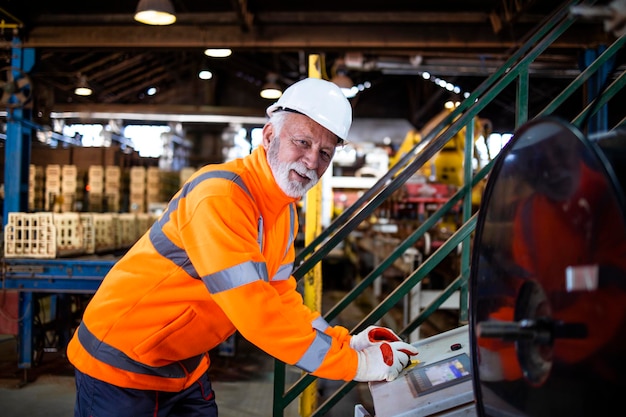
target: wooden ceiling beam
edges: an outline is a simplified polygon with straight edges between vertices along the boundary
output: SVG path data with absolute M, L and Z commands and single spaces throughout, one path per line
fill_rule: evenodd
M 248 7 L 247 0 L 230 0 L 237 14 L 238 19 L 240 23 L 241 30 L 246 33 L 251 31 L 253 29 L 254 19 L 255 16 L 249 11 Z
M 368 12 L 361 11 L 335 12 L 316 11 L 296 12 L 275 11 L 250 13 L 245 0 L 232 0 L 235 11 L 231 12 L 189 13 L 177 13 L 177 20 L 176 25 L 246 25 L 251 28 L 252 22 L 256 25 L 291 24 L 367 24 L 378 23 L 382 24 L 405 23 L 479 23 L 484 24 L 489 22 L 489 14 L 485 12 L 428 12 L 396 11 L 388 12 L 384 11 Z M 31 27 L 46 26 L 56 26 L 99 25 L 103 24 L 112 25 L 133 24 L 133 14 L 78 14 L 47 14 L 38 16 L 32 23 Z M 526 15 L 521 20 L 537 22 L 542 18 L 537 15 Z
M 23 40 L 23 47 L 44 48 L 190 48 L 227 47 L 235 49 L 275 50 L 322 50 L 407 49 L 411 50 L 428 49 L 474 48 L 485 51 L 506 49 L 517 46 L 520 40 L 494 35 L 490 25 L 459 25 L 451 27 L 434 24 L 422 24 L 418 25 L 402 24 L 372 26 L 365 25 L 333 27 L 326 25 L 286 25 L 257 28 L 254 33 L 243 33 L 238 26 L 174 26 L 162 27 L 120 26 L 113 29 L 108 26 L 41 26 L 33 28 Z M 554 42 L 551 48 L 570 48 L 581 49 L 588 45 L 594 46 L 607 41 L 607 35 L 599 25 L 581 24 L 581 29 L 573 33 L 569 32 Z M 519 33 L 527 33 L 531 28 L 519 28 Z

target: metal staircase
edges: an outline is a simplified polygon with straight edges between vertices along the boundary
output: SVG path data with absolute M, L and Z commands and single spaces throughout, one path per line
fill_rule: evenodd
M 612 77 L 612 63 L 617 53 L 626 41 L 626 36 L 621 36 L 597 53 L 587 54 L 586 68 L 548 105 L 535 115 L 529 115 L 530 64 L 571 27 L 578 17 L 570 13 L 573 5 L 593 6 L 594 1 L 567 1 L 544 21 L 540 27 L 526 37 L 521 45 L 502 66 L 442 121 L 353 204 L 339 216 L 311 243 L 298 254 L 294 276 L 300 279 L 372 215 L 374 211 L 444 147 L 447 142 L 463 129 L 467 138 L 474 137 L 474 121 L 485 107 L 498 98 L 505 88 L 514 86 L 516 90 L 516 128 L 531 119 L 552 114 L 559 115 L 559 108 L 578 90 L 593 85 L 607 86 L 587 93 L 598 95 L 597 100 L 590 100 L 591 104 L 581 104 L 581 110 L 571 121 L 575 124 L 596 119 L 595 126 L 607 124 L 606 108 L 614 97 L 626 84 L 626 70 Z M 472 171 L 473 140 L 465 140 L 464 183 L 453 196 L 415 230 L 334 306 L 324 313 L 324 317 L 329 323 L 373 285 L 374 281 L 453 208 L 460 209 L 463 225 L 376 306 L 350 332 L 355 333 L 378 321 L 395 306 L 439 264 L 453 251 L 460 247 L 460 273 L 437 298 L 418 315 L 412 318 L 399 333 L 405 338 L 428 319 L 453 293 L 460 291 L 460 303 L 459 326 L 468 322 L 468 281 L 470 273 L 471 246 L 478 213 L 472 205 L 472 189 L 490 173 L 494 160 L 477 172 Z M 316 378 L 307 373 L 290 386 L 286 388 L 286 364 L 275 361 L 273 416 L 283 416 L 286 409 Z M 322 416 L 329 412 L 336 403 L 356 386 L 356 382 L 346 382 L 313 412 L 311 416 Z M 626 123 L 625 117 L 607 130 Z

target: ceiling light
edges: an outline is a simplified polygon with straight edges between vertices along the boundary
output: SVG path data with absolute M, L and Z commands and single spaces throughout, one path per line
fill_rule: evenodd
M 263 86 L 260 95 L 262 98 L 269 99 L 278 99 L 282 94 L 281 87 L 277 83 L 278 75 L 274 73 L 268 73 L 267 78 L 267 82 Z
M 232 53 L 232 49 L 222 48 L 217 49 L 213 48 L 209 48 L 204 51 L 204 52 L 206 56 L 212 57 L 221 58 L 230 56 Z
M 334 83 L 339 86 L 344 95 L 348 98 L 352 98 L 356 95 L 358 91 L 358 87 L 355 88 L 354 84 L 350 77 L 344 74 L 336 74 L 330 81 Z
M 137 7 L 135 16 L 134 17 L 136 21 L 149 25 L 168 25 L 173 24 L 176 20 L 175 12 L 172 3 L 168 0 L 140 0 Z
M 204 69 L 198 73 L 198 77 L 203 80 L 208 80 L 212 78 L 213 76 L 212 72 L 208 70 Z
M 74 91 L 75 94 L 81 96 L 89 96 L 93 93 L 92 89 L 88 85 L 86 77 L 84 75 L 80 75 L 82 76 L 79 76 L 79 81 Z
M 354 83 L 351 78 L 347 74 L 347 69 L 345 63 L 343 59 L 338 59 L 334 65 L 332 70 L 334 74 L 330 81 L 334 83 L 341 88 L 344 95 L 348 98 L 353 98 L 358 92 L 358 88 L 355 88 Z

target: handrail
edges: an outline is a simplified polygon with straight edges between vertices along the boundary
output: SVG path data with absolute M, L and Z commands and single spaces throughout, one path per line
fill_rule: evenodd
M 353 204 L 334 220 L 324 232 L 298 254 L 294 276 L 300 278 L 341 242 L 381 204 L 439 151 L 455 135 L 465 127 L 469 138 L 474 119 L 505 87 L 518 80 L 518 93 L 516 127 L 525 122 L 528 117 L 528 69 L 530 64 L 573 24 L 576 18 L 569 14 L 569 8 L 581 1 L 568 1 L 558 10 L 517 50 L 495 74 L 487 79 L 455 110 L 427 134 L 425 138 L 397 163 Z M 395 305 L 458 245 L 462 245 L 461 273 L 433 302 L 399 332 L 403 336 L 407 336 L 426 320 L 456 290 L 466 291 L 469 274 L 469 239 L 475 228 L 477 213 L 469 214 L 471 189 L 491 171 L 493 160 L 470 179 L 471 175 L 466 175 L 465 184 L 445 203 L 401 243 L 390 254 L 323 316 L 328 322 L 336 317 L 361 294 L 412 245 L 437 223 L 439 219 L 465 198 L 462 207 L 464 223 L 436 252 L 431 255 L 390 294 L 352 329 L 352 333 L 361 330 L 380 319 Z M 275 360 L 274 417 L 282 416 L 285 408 L 316 378 L 306 373 L 285 391 L 285 364 Z M 613 56 L 626 41 L 622 37 L 617 40 L 548 105 L 536 117 L 552 113 L 578 88 Z M 607 92 L 592 106 L 587 106 L 573 121 L 579 121 L 605 104 L 626 84 L 626 73 L 622 73 L 608 88 Z M 314 411 L 312 416 L 322 416 L 357 384 L 352 381 L 347 382 Z M 471 149 L 466 145 L 466 162 Z M 583 2 L 591 5 L 596 2 Z
M 626 41 L 626 35 L 623 35 L 611 44 L 601 55 L 576 77 L 564 91 L 552 100 L 538 115 L 539 116 L 553 113 L 566 99 L 570 97 L 572 93 L 582 86 L 584 82 L 588 80 L 593 75 L 605 64 L 606 64 L 611 57 L 615 56 L 616 52 L 623 46 Z
M 472 94 L 453 111 L 431 130 L 429 134 L 397 163 L 354 203 L 342 213 L 315 239 L 296 256 L 296 265 L 301 264 L 293 274 L 298 278 L 305 274 L 299 270 L 307 271 L 313 265 L 322 259 L 317 256 L 312 256 L 300 264 L 304 259 L 314 251 L 324 242 L 327 242 L 318 251 L 323 258 L 335 245 L 330 245 L 326 240 L 333 233 L 340 235 L 339 239 L 331 239 L 333 243 L 346 237 L 346 231 L 354 222 L 349 221 L 365 203 L 386 186 L 391 187 L 398 171 L 411 161 L 414 155 L 420 148 L 431 148 L 431 141 L 449 126 L 468 109 L 472 107 L 489 88 L 518 64 L 521 58 L 528 62 L 533 61 L 536 56 L 531 60 L 525 59 L 525 56 L 539 41 L 545 41 L 544 37 L 549 38 L 549 43 L 544 45 L 541 51 L 546 48 L 576 20 L 569 16 L 569 6 L 582 2 L 578 0 L 571 0 L 554 13 L 542 27 L 528 38 L 518 50 L 514 52 L 494 74 L 479 85 Z M 451 134 L 444 140 L 440 140 L 433 144 L 432 152 L 433 156 L 458 130 Z M 563 27 L 558 32 L 548 37 L 544 35 L 560 23 Z M 418 169 L 430 158 L 426 158 L 414 171 Z M 398 187 L 405 182 L 399 181 Z M 596 1 L 588 1 L 588 5 Z M 414 160 L 412 167 L 416 165 Z

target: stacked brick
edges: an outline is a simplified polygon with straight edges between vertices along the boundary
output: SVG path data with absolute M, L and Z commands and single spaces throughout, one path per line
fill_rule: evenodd
M 119 212 L 121 209 L 121 168 L 118 166 L 106 166 L 104 176 L 104 197 L 107 211 L 112 212 Z
M 181 169 L 179 173 L 179 184 L 182 188 L 182 186 L 192 175 L 195 171 L 197 169 L 190 167 L 186 167 L 182 169 Z
M 30 213 L 10 212 L 5 230 L 4 253 L 5 258 L 42 258 L 51 259 L 59 257 L 99 253 L 127 249 L 147 231 L 155 220 L 156 216 L 144 213 L 139 214 L 123 213 L 82 213 L 74 212 L 62 213 L 42 212 Z
M 134 213 L 142 213 L 146 212 L 146 167 L 134 166 L 130 168 L 129 189 L 130 196 L 129 199 L 129 212 Z
M 61 165 L 61 198 L 59 202 L 60 207 L 60 211 L 64 213 L 74 211 L 76 210 L 78 181 L 77 180 L 77 167 L 74 165 Z
M 7 258 L 13 257 L 42 258 L 54 258 L 56 255 L 56 232 L 53 221 L 53 213 L 48 212 L 44 212 L 29 214 L 12 212 L 8 214 L 8 220 L 4 232 L 4 256 Z
M 48 211 L 59 212 L 60 210 L 59 204 L 61 200 L 61 166 L 57 164 L 51 164 L 46 166 L 45 171 L 45 194 L 44 209 Z
M 28 211 L 42 211 L 44 206 L 45 199 L 44 198 L 45 194 L 44 171 L 44 167 L 31 164 L 29 167 L 28 199 Z
M 95 212 L 102 212 L 104 209 L 104 170 L 102 165 L 93 165 L 89 167 L 87 174 L 87 183 L 86 187 L 87 195 L 87 203 L 88 211 Z
M 158 167 L 148 167 L 146 171 L 146 203 L 148 208 L 155 203 L 159 203 L 163 201 L 161 194 L 161 175 L 160 171 Z
M 65 256 L 84 254 L 85 250 L 83 239 L 84 239 L 83 224 L 81 223 L 80 214 L 76 212 L 67 212 L 63 213 L 53 213 L 53 221 L 56 238 L 56 256 L 60 257 Z

